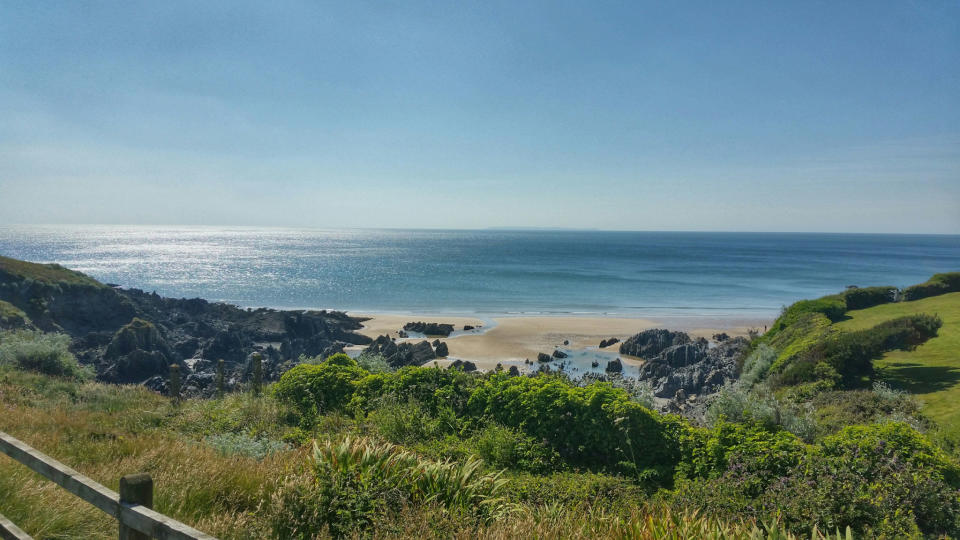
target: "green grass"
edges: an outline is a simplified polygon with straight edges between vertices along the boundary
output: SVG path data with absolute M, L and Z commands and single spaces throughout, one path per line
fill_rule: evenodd
M 0 256 L 0 272 L 4 272 L 20 278 L 28 278 L 38 282 L 54 285 L 62 284 L 86 286 L 101 288 L 106 286 L 86 275 L 63 267 L 56 264 L 38 264 Z
M 948 433 L 960 435 L 960 373 L 960 293 L 951 293 L 913 301 L 886 304 L 846 313 L 849 319 L 833 324 L 839 330 L 850 331 L 866 329 L 888 320 L 917 313 L 925 313 L 939 315 L 943 321 L 943 325 L 936 336 L 912 351 L 893 351 L 886 354 L 875 364 L 886 381 L 915 395 L 925 403 L 925 414 L 944 428 Z
M 7 326 L 19 327 L 23 325 L 30 324 L 30 319 L 23 311 L 6 301 L 0 300 L 0 328 Z

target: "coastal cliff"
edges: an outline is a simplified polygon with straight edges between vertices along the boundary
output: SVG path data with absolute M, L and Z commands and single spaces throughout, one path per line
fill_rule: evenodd
M 267 379 L 276 378 L 301 356 L 327 355 L 342 351 L 345 345 L 368 345 L 372 339 L 355 332 L 361 327 L 361 320 L 336 311 L 285 311 L 262 308 L 254 310 L 198 299 L 173 299 L 136 289 L 126 289 L 101 283 L 81 273 L 56 265 L 36 264 L 0 256 L 0 305 L 4 306 L 0 327 L 63 332 L 72 338 L 71 349 L 81 363 L 94 367 L 99 379 L 106 382 L 147 383 L 154 386 L 165 377 L 171 364 L 179 364 L 185 375 L 184 392 L 208 395 L 212 390 L 213 374 L 218 360 L 225 360 L 227 385 L 236 385 L 246 379 L 252 353 L 261 353 L 264 363 L 264 374 Z

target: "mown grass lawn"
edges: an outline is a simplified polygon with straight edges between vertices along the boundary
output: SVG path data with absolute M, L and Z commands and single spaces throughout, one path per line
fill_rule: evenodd
M 917 395 L 925 404 L 924 412 L 950 435 L 960 435 L 960 293 L 951 293 L 914 301 L 880 305 L 867 309 L 847 312 L 849 319 L 835 324 L 837 328 L 848 331 L 869 328 L 886 320 L 917 313 L 938 314 L 944 322 L 937 336 L 911 351 L 893 351 L 884 355 L 876 364 L 883 378 L 893 386 L 901 388 Z

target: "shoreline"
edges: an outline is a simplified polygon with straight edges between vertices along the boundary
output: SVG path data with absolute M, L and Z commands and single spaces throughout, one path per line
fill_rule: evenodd
M 501 315 L 490 317 L 436 314 L 432 315 L 358 312 L 347 312 L 349 316 L 366 319 L 358 333 L 374 338 L 384 334 L 400 340 L 398 332 L 406 322 L 418 321 L 454 324 L 459 333 L 448 337 L 429 336 L 428 340 L 439 339 L 448 345 L 449 358 L 436 362 L 443 367 L 456 359 L 474 362 L 480 370 L 492 369 L 499 363 L 505 365 L 526 365 L 524 359 L 535 361 L 538 353 L 550 354 L 558 348 L 575 353 L 600 352 L 616 356 L 617 346 L 599 349 L 599 341 L 615 337 L 622 341 L 639 332 L 653 328 L 662 328 L 687 332 L 693 337 L 711 338 L 713 334 L 725 332 L 733 337 L 747 334 L 750 328 L 762 329 L 772 322 L 774 318 L 701 316 L 670 317 L 538 316 Z M 477 330 L 465 334 L 461 330 L 465 324 L 477 326 Z M 622 358 L 624 363 L 636 364 L 641 360 Z M 409 341 L 420 341 L 425 337 L 410 337 Z

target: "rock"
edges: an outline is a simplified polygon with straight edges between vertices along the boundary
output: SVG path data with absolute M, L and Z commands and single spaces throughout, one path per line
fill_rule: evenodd
M 475 327 L 471 325 L 464 325 L 463 328 L 464 331 L 468 331 L 476 329 L 475 328 Z
M 407 338 L 408 336 L 407 332 L 401 329 L 401 330 L 398 331 L 398 336 L 401 338 Z
M 552 354 L 553 357 L 559 359 L 563 359 L 568 357 L 568 355 L 562 351 L 558 349 L 556 349 Z
M 404 325 L 403 329 L 408 332 L 412 331 L 424 334 L 430 336 L 442 336 L 447 337 L 453 332 L 454 328 L 453 324 L 438 323 L 432 322 L 428 323 L 420 321 L 415 322 L 409 322 Z
M 463 361 L 458 359 L 451 363 L 448 369 L 460 369 L 465 372 L 473 372 L 477 370 L 476 366 L 473 362 L 467 361 Z
M 713 334 L 712 339 L 717 342 L 720 343 L 724 342 L 730 339 L 730 337 L 727 333 L 723 332 L 719 333 Z
M 613 337 L 612 338 L 601 340 L 600 344 L 599 345 L 600 348 L 605 348 L 615 344 L 619 342 L 619 338 Z
M 564 340 L 562 344 L 566 346 L 569 345 L 569 340 Z
M 101 378 L 111 382 L 142 382 L 156 375 L 167 373 L 170 365 L 178 362 L 178 357 L 162 336 L 156 326 L 150 322 L 136 317 L 116 332 L 107 346 L 102 358 Z
M 435 350 L 436 356 L 441 358 L 449 356 L 448 347 L 445 342 L 441 342 L 436 345 Z
M 508 375 L 512 377 L 519 376 L 520 374 L 518 367 L 514 365 L 511 365 L 508 370 Z
M 542 363 L 549 362 L 553 359 L 551 356 L 545 353 L 538 353 L 537 360 L 537 361 Z
M 378 354 L 384 356 L 390 366 L 396 368 L 411 365 L 420 365 L 438 357 L 430 343 L 424 340 L 416 344 L 406 342 L 396 343 L 387 336 L 381 335 L 372 342 L 364 351 L 365 353 Z
M 614 360 L 609 362 L 608 361 L 605 371 L 609 373 L 621 373 L 623 370 L 623 365 L 621 360 L 622 359 L 618 358 Z
M 683 344 L 690 342 L 689 336 L 685 333 L 681 332 L 677 332 L 661 329 L 650 329 L 637 334 L 629 338 L 620 345 L 619 350 L 620 353 L 644 358 L 650 358 L 659 354 L 664 350 L 670 347 Z
M 595 360 L 591 362 L 591 367 L 596 368 L 599 366 L 599 362 Z

